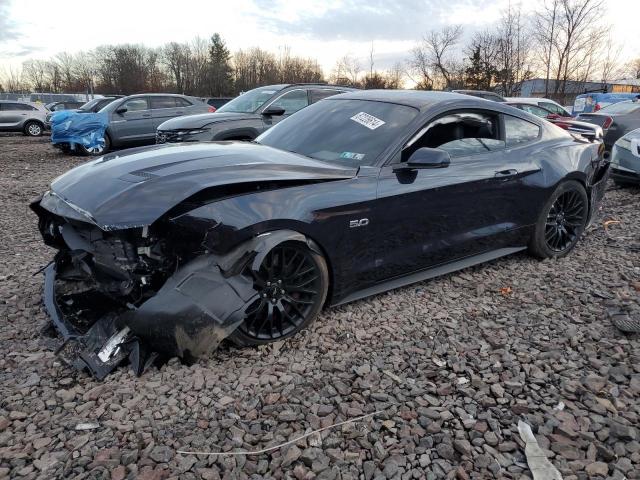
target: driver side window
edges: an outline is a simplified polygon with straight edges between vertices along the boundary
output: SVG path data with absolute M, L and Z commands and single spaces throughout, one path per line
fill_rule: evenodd
M 308 98 L 306 90 L 294 90 L 285 94 L 270 105 L 270 107 L 277 107 L 285 109 L 284 115 L 290 115 L 307 106 L 308 106 Z
M 421 133 L 418 138 L 408 144 L 403 153 L 403 160 L 406 160 L 416 149 L 425 147 L 441 149 L 448 152 L 452 158 L 471 155 L 504 149 L 506 146 L 504 141 L 500 139 L 499 124 L 499 118 L 497 114 L 474 111 L 459 111 L 454 113 L 444 115 L 431 122 Z

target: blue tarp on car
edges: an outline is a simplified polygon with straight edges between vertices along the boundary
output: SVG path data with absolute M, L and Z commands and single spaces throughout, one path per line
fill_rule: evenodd
M 51 119 L 51 139 L 53 144 L 68 144 L 73 151 L 76 145 L 81 145 L 88 149 L 95 148 L 105 144 L 104 138 L 106 129 L 108 125 L 108 115 L 106 112 L 90 113 L 80 113 L 68 110 L 64 110 L 54 113 Z

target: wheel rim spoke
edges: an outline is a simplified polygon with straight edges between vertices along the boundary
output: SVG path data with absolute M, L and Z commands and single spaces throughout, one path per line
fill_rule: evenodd
M 562 252 L 572 247 L 577 240 L 581 229 L 584 226 L 586 218 L 586 205 L 583 197 L 576 191 L 568 191 L 563 193 L 555 200 L 546 216 L 545 227 L 545 240 L 549 248 L 557 252 Z
M 250 277 L 259 296 L 251 302 L 245 311 L 245 320 L 239 328 L 245 335 L 258 340 L 275 340 L 295 332 L 305 321 L 319 303 L 322 278 L 310 251 L 302 245 L 296 245 L 292 242 L 274 247 L 265 257 L 258 271 L 250 270 L 244 274 Z

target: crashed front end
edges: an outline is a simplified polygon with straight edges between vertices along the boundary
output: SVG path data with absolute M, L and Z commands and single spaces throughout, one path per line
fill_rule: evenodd
M 177 232 L 163 223 L 110 230 L 98 227 L 89 214 L 51 191 L 32 203 L 31 207 L 39 217 L 39 229 L 46 244 L 58 250 L 52 263 L 45 268 L 45 307 L 55 327 L 65 341 L 59 352 L 65 361 L 79 369 L 87 369 L 100 380 L 127 358 L 138 375 L 158 354 L 192 359 L 209 354 L 243 321 L 246 307 L 256 295 L 249 276 L 237 274 L 244 256 L 221 258 L 191 243 L 188 235 L 180 235 L 180 239 L 172 238 Z

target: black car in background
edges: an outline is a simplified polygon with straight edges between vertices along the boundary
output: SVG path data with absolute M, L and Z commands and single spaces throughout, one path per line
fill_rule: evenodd
M 324 98 L 354 90 L 353 88 L 323 84 L 282 84 L 262 87 L 251 90 L 226 103 L 212 114 L 193 115 L 169 120 L 159 125 L 156 134 L 156 143 L 208 141 L 215 140 L 252 140 L 266 130 L 296 112 Z
M 72 100 L 64 100 L 66 101 L 61 101 L 49 103 L 44 106 L 51 112 L 66 110 L 77 109 L 87 102 L 82 101 Z
M 202 101 L 207 104 L 211 106 L 216 110 L 218 109 L 230 101 L 234 97 L 204 97 L 206 98 L 202 98 Z
M 609 152 L 617 140 L 633 130 L 640 128 L 640 100 L 636 99 L 618 102 L 606 106 L 594 113 L 583 113 L 578 115 L 576 119 L 580 121 L 594 124 L 600 126 L 604 133 L 604 143 Z
M 341 304 L 525 250 L 542 259 L 569 254 L 598 209 L 610 170 L 601 145 L 572 135 L 542 119 L 506 105 L 451 93 L 418 91 L 368 90 L 336 95 L 309 106 L 260 135 L 254 142 L 208 142 L 158 145 L 112 153 L 83 164 L 55 179 L 43 197 L 32 204 L 44 242 L 59 251 L 45 271 L 45 305 L 58 331 L 81 346 L 70 350 L 97 375 L 103 376 L 128 356 L 144 366 L 141 352 L 153 350 L 189 358 L 207 355 L 226 337 L 239 345 L 257 345 L 289 337 L 309 325 L 325 306 Z

